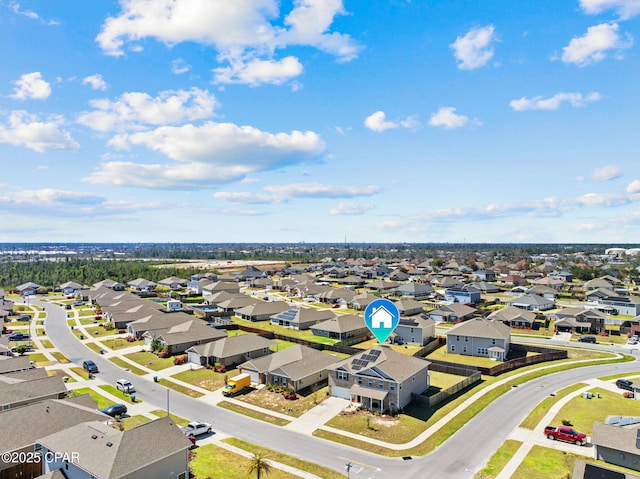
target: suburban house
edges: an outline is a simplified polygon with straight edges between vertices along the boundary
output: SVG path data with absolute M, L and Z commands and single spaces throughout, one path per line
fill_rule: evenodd
M 34 368 L 28 356 L 12 356 L 5 359 L 0 360 L 0 375 L 21 371 L 25 371 Z
M 331 396 L 347 399 L 368 409 L 382 412 L 387 411 L 395 412 L 403 408 L 412 401 L 412 393 L 420 394 L 429 388 L 428 361 L 396 352 L 387 347 L 377 346 L 328 367 L 329 383 L 329 392 Z
M 401 317 L 394 331 L 394 342 L 401 344 L 416 344 L 422 346 L 426 345 L 432 338 L 435 338 L 435 322 L 425 314 L 422 314 L 409 317 Z
M 223 301 L 217 302 L 217 307 L 219 311 L 227 313 L 231 315 L 238 309 L 248 306 L 253 305 L 261 301 L 261 300 L 255 297 L 241 294 L 228 293 L 224 291 L 211 296 L 228 295 L 233 296 Z
M 464 321 L 471 318 L 478 310 L 467 305 L 456 303 L 441 306 L 437 309 L 429 312 L 428 314 L 431 319 L 437 322 L 451 322 Z
M 374 294 L 368 293 L 360 293 L 355 296 L 348 304 L 351 308 L 358 310 L 364 310 L 372 302 L 380 298 Z
M 114 291 L 124 291 L 125 289 L 125 285 L 123 284 L 110 279 L 106 279 L 92 285 L 93 289 L 97 289 L 103 287 L 110 289 Z
M 611 464 L 638 471 L 640 471 L 640 449 L 638 446 L 640 443 L 640 425 L 636 424 L 625 426 L 595 422 L 593 426 L 591 438 L 591 442 L 594 446 L 594 458 L 605 462 Z
M 16 286 L 16 291 L 22 296 L 29 296 L 37 294 L 40 290 L 43 287 L 33 282 L 28 282 L 20 285 Z
M 496 280 L 496 273 L 494 270 L 488 269 L 484 269 L 486 270 L 479 270 L 475 271 L 472 273 L 473 277 L 479 281 L 482 281 L 491 282 Z
M 554 326 L 557 331 L 577 333 L 592 333 L 597 334 L 606 331 L 606 314 L 594 309 L 588 309 L 577 307 L 572 307 L 568 308 L 564 308 L 549 315 L 555 318 Z
M 96 409 L 96 405 L 89 395 L 85 394 L 77 397 L 61 399 L 49 399 L 31 403 L 14 409 L 5 410 L 0 413 L 0 453 L 17 453 L 32 454 L 38 451 L 36 444 L 40 438 L 65 430 L 78 424 L 89 421 L 103 421 L 109 418 Z M 43 472 L 41 463 L 22 461 L 12 462 L 0 461 L 0 478 L 20 478 L 39 477 Z
M 617 314 L 631 316 L 635 316 L 640 315 L 640 298 L 636 296 L 618 297 L 612 296 L 600 299 L 596 302 L 599 306 L 611 308 L 614 314 Z
M 401 316 L 409 316 L 419 314 L 425 311 L 424 310 L 425 304 L 418 301 L 414 299 L 409 298 L 405 298 L 394 302 Z
M 142 336 L 144 338 L 146 346 L 150 346 L 153 341 L 160 343 L 163 347 L 168 349 L 170 355 L 183 353 L 189 348 L 196 345 L 213 341 L 227 337 L 226 331 L 210 327 L 201 320 L 192 316 L 189 320 L 181 322 L 165 329 L 145 332 Z
M 218 340 L 197 345 L 191 347 L 186 350 L 189 362 L 195 364 L 203 366 L 219 364 L 228 367 L 235 365 L 253 358 L 257 358 L 271 353 L 270 348 L 277 344 L 273 341 L 258 335 L 252 334 L 242 334 L 240 335 L 230 336 L 224 337 Z
M 365 340 L 369 337 L 370 332 L 364 321 L 363 317 L 354 314 L 338 316 L 313 325 L 310 328 L 313 335 L 344 341 L 349 339 L 354 340 Z
M 235 311 L 235 316 L 241 319 L 254 322 L 257 321 L 265 321 L 270 319 L 274 315 L 287 310 L 290 309 L 290 305 L 283 301 L 275 301 L 271 302 L 259 301 L 258 303 L 240 308 Z
M 252 265 L 247 268 L 243 271 L 237 274 L 237 279 L 240 281 L 249 281 L 254 280 L 258 278 L 265 278 L 267 275 L 267 273 Z
M 395 281 L 376 280 L 369 283 L 365 286 L 368 288 L 379 293 L 390 292 L 400 286 L 400 283 Z
M 205 304 L 212 305 L 217 305 L 221 303 L 230 299 L 239 298 L 249 298 L 251 297 L 241 293 L 233 293 L 225 291 L 221 291 L 216 293 L 203 295 L 203 300 Z
M 353 290 L 342 288 L 331 288 L 321 293 L 317 297 L 318 300 L 325 303 L 335 304 L 339 304 L 343 306 L 347 306 L 350 301 L 357 295 Z
M 89 289 L 76 282 L 70 281 L 69 281 L 62 284 L 58 287 L 61 292 L 65 295 L 71 295 L 75 293 L 77 291 L 83 289 Z
M 63 399 L 67 394 L 67 389 L 65 384 L 61 375 L 48 376 L 45 368 L 37 368 L 37 371 L 17 372 L 9 372 L 4 374 L 0 374 L 0 411 L 4 411 L 28 404 L 46 399 Z M 3 360 L 3 362 L 11 360 Z
M 583 288 L 586 291 L 598 289 L 603 289 L 608 290 L 613 292 L 615 288 L 621 282 L 618 280 L 610 276 L 595 278 L 584 283 Z
M 226 282 L 220 281 L 212 282 L 201 287 L 201 295 L 211 295 L 221 291 L 226 291 L 232 293 L 239 293 L 240 287 L 238 283 Z
M 495 284 L 485 281 L 480 281 L 476 282 L 470 283 L 481 291 L 481 293 L 487 294 L 488 293 L 497 293 L 501 291 L 501 288 Z
M 446 341 L 447 353 L 452 354 L 459 354 L 480 357 L 486 357 L 504 362 L 509 351 L 511 328 L 503 323 L 482 318 L 476 318 L 456 325 L 446 332 Z
M 115 303 L 101 306 L 103 317 L 108 321 L 113 324 L 116 329 L 122 329 L 127 328 L 128 324 L 134 321 L 157 314 L 161 311 L 162 306 L 157 303 L 138 299 L 131 301 L 119 301 Z
M 445 289 L 444 297 L 446 301 L 451 301 L 457 303 L 472 305 L 479 303 L 481 300 L 481 290 L 472 284 L 461 284 L 463 285 L 458 285 Z
M 494 311 L 487 316 L 487 319 L 496 321 L 500 321 L 509 326 L 515 328 L 526 328 L 531 329 L 536 318 L 536 313 L 512 306 L 508 306 L 502 309 Z
M 148 280 L 144 278 L 137 278 L 137 279 L 127 282 L 127 286 L 137 291 L 154 291 L 157 285 L 155 282 Z
M 585 461 L 585 460 L 578 459 L 575 461 L 571 479 L 640 479 L 640 476 L 619 469 L 615 469 L 604 466 L 603 465 Z
M 417 300 L 421 300 L 428 299 L 434 292 L 433 287 L 429 284 L 424 284 L 413 281 L 401 285 L 394 289 L 393 292 L 396 296 L 408 297 Z
M 558 293 L 557 290 L 551 287 L 544 285 L 538 284 L 526 290 L 526 294 L 541 296 L 546 299 L 554 301 Z
M 157 282 L 158 286 L 167 287 L 173 289 L 179 289 L 187 286 L 188 280 L 174 276 L 172 276 L 159 281 Z
M 192 443 L 168 416 L 122 431 L 98 421 L 80 423 L 65 430 L 42 437 L 38 442 L 44 455 L 50 454 L 52 461 L 43 461 L 44 473 L 62 470 L 67 478 L 119 479 L 132 478 L 151 479 L 155 478 L 184 479 L 189 478 L 189 453 Z M 64 454 L 75 460 L 64 460 Z
M 249 360 L 238 367 L 241 373 L 247 373 L 251 375 L 251 381 L 260 384 L 271 384 L 289 387 L 295 391 L 326 382 L 327 376 L 327 367 L 342 360 L 336 356 L 322 352 L 306 346 L 296 344 L 279 352 L 258 358 Z
M 294 308 L 283 311 L 274 315 L 270 319 L 272 324 L 291 328 L 299 330 L 306 330 L 316 324 L 326 320 L 334 318 L 336 315 L 330 310 L 322 310 L 300 307 L 302 308 Z
M 506 301 L 506 304 L 529 311 L 542 311 L 552 309 L 555 307 L 555 303 L 553 299 L 548 299 L 535 294 L 526 294 L 519 297 Z

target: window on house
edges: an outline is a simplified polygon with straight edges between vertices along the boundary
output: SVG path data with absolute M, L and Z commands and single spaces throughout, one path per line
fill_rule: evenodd
M 412 381 L 416 381 L 414 380 L 416 379 L 414 375 L 412 378 Z
M 368 379 L 368 385 L 369 387 L 373 387 L 373 379 Z
M 389 383 L 389 390 L 393 391 L 394 389 L 395 391 L 395 383 L 391 383 L 393 382 Z
M 186 472 L 184 472 L 178 475 L 178 479 L 186 479 L 187 477 Z
M 468 336 L 465 336 L 464 339 L 465 342 L 468 342 L 469 338 Z
M 384 389 L 384 381 L 379 381 L 378 385 L 379 389 Z
M 462 352 L 464 353 L 468 352 L 467 351 L 466 345 L 464 348 L 463 346 Z
M 455 352 L 455 345 L 451 345 L 450 348 L 451 352 Z
M 495 345 L 496 343 L 496 339 L 492 339 L 492 345 Z
M 364 380 L 360 377 L 359 376 L 357 380 L 358 384 L 358 385 L 362 385 L 363 381 Z
M 460 337 L 458 334 L 456 337 L 456 341 L 460 341 Z
M 341 371 L 337 371 L 336 376 L 338 380 L 347 381 L 348 381 L 349 377 L 349 375 L 347 372 Z

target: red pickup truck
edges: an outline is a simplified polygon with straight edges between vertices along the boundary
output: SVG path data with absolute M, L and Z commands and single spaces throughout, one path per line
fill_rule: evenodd
M 584 446 L 587 442 L 587 437 L 585 434 L 579 433 L 572 428 L 565 426 L 561 426 L 557 427 L 547 426 L 544 431 L 544 433 L 548 439 L 555 440 L 560 440 L 573 443 L 577 445 Z

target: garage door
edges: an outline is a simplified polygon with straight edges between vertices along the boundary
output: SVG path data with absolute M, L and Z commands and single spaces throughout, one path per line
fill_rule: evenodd
M 332 386 L 331 391 L 331 395 L 335 397 L 341 398 L 349 400 L 351 399 L 349 388 Z
M 188 361 L 191 363 L 198 365 L 200 365 L 200 357 L 198 353 L 194 352 L 189 352 L 188 355 Z
M 239 372 L 249 374 L 251 377 L 251 382 L 255 384 L 259 384 L 259 372 L 255 371 L 247 370 L 243 369 Z

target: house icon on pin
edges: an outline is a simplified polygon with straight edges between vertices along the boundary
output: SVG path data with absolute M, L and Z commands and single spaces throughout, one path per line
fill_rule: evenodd
M 370 316 L 371 318 L 371 328 L 385 328 L 389 329 L 393 327 L 392 324 L 393 314 L 387 310 L 383 305 L 379 307 L 374 309 Z

